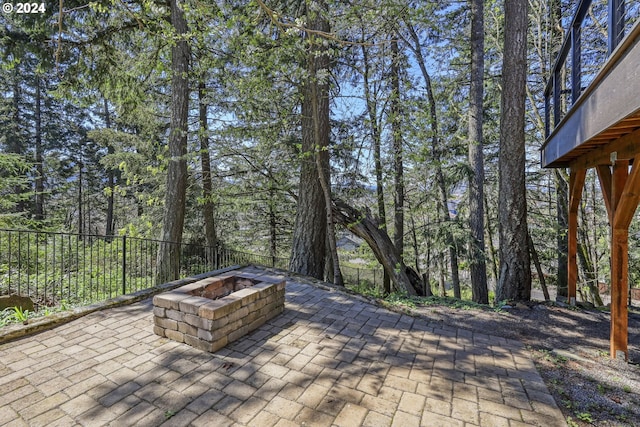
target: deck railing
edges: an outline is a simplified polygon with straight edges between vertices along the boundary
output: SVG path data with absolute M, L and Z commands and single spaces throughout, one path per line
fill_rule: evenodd
M 640 0 L 612 0 L 604 1 L 580 0 L 565 35 L 564 40 L 550 71 L 550 76 L 545 88 L 545 139 L 549 136 L 596 76 L 605 62 L 615 50 L 640 15 Z M 602 34 L 606 31 L 607 35 Z

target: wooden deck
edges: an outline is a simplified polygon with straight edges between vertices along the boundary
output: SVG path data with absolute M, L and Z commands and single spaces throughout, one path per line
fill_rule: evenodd
M 610 163 L 609 157 L 611 153 L 618 152 L 618 158 L 625 158 L 625 153 L 636 150 L 640 140 L 640 20 L 610 57 L 601 71 L 546 140 L 541 151 L 541 163 L 543 167 L 582 167 L 590 168 L 602 163 L 602 156 L 606 157 L 606 163 Z

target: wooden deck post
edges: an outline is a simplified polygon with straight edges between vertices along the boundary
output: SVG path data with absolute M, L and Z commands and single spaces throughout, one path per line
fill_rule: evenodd
M 612 176 L 611 224 L 612 230 L 611 255 L 611 327 L 610 350 L 612 358 L 624 357 L 628 361 L 628 322 L 627 299 L 629 290 L 628 275 L 628 228 L 640 201 L 640 162 L 631 160 L 633 165 L 629 174 L 629 160 L 620 160 L 615 163 Z
M 577 240 L 578 210 L 586 176 L 586 169 L 572 169 L 570 173 L 569 188 L 569 207 L 568 230 L 568 274 L 567 279 L 568 283 L 567 302 L 572 305 L 576 305 L 577 281 Z
M 627 182 L 629 164 L 628 160 L 618 160 L 614 162 L 611 184 L 611 189 L 609 193 L 611 197 L 610 206 L 611 246 L 610 252 L 611 260 L 611 309 L 610 354 L 611 358 L 623 357 L 627 361 L 627 349 L 628 341 L 627 325 L 628 321 L 627 314 L 627 304 L 626 297 L 628 290 L 628 225 L 616 224 L 615 218 L 620 205 L 621 198 Z
M 610 343 L 610 354 L 611 358 L 623 358 L 628 361 L 628 318 L 627 305 L 628 283 L 628 229 L 612 229 L 611 256 L 611 320 Z

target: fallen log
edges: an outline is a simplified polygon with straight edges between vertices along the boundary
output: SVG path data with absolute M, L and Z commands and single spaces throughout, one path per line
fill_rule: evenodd
M 391 279 L 394 289 L 401 292 L 405 292 L 411 296 L 423 295 L 423 287 L 419 276 L 414 270 L 407 266 L 397 252 L 388 234 L 375 217 L 373 217 L 368 209 L 363 211 L 351 206 L 339 199 L 334 199 L 332 205 L 333 213 L 336 221 L 357 236 L 365 240 L 384 269 Z

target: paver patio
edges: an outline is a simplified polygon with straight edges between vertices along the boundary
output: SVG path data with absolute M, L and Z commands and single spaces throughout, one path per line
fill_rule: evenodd
M 97 312 L 42 333 L 0 345 L 0 425 L 179 426 L 403 426 L 566 426 L 562 415 L 521 343 L 390 312 L 358 297 L 288 279 L 285 312 L 253 332 L 212 355 L 153 334 L 152 300 Z

